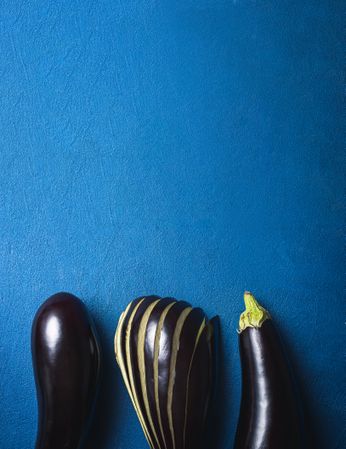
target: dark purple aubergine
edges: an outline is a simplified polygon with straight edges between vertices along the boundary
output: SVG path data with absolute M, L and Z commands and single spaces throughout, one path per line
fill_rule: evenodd
M 212 389 L 212 326 L 202 309 L 191 307 L 188 303 L 170 298 L 151 296 L 139 298 L 130 303 L 120 318 L 115 337 L 115 354 L 127 389 L 149 445 L 153 449 L 201 449 L 204 445 L 207 412 Z
M 85 306 L 81 300 L 69 293 L 57 293 L 46 300 L 37 311 L 32 328 L 32 354 L 38 401 L 38 431 L 36 443 L 36 449 L 81 449 L 83 445 L 91 418 L 97 393 L 100 368 L 100 348 L 96 332 L 93 324 Z
M 250 293 L 246 292 L 244 296 L 246 309 L 241 316 L 239 326 L 239 342 L 242 372 L 242 393 L 240 413 L 237 430 L 234 449 L 306 449 L 302 421 L 301 407 L 292 373 L 281 340 L 269 314 L 256 300 Z

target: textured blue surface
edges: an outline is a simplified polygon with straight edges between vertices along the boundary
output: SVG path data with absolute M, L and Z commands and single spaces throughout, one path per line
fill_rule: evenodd
M 68 290 L 84 299 L 96 320 L 104 344 L 105 370 L 98 413 L 90 442 L 92 449 L 145 449 L 146 445 L 113 359 L 113 334 L 120 312 L 131 299 L 142 294 L 172 295 L 204 307 L 208 314 L 221 314 L 224 354 L 224 400 L 220 414 L 220 449 L 231 449 L 239 406 L 240 378 L 236 328 L 244 289 L 251 289 L 275 317 L 287 342 L 303 393 L 307 415 L 316 437 L 315 448 L 341 449 L 345 447 L 345 309 L 342 253 L 345 175 L 343 153 L 342 88 L 343 50 L 343 1 L 256 1 L 186 0 L 182 2 L 90 0 L 47 1 L 39 0 L 2 0 L 0 7 L 0 236 L 0 402 L 0 449 L 33 448 L 36 429 L 36 403 L 30 351 L 30 323 L 39 304 L 54 291 Z

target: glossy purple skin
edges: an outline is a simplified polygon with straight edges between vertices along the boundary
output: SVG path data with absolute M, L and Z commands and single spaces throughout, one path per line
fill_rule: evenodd
M 239 334 L 239 342 L 242 371 L 242 394 L 240 414 L 236 436 L 234 449 L 306 449 L 303 435 L 300 402 L 298 398 L 295 384 L 292 377 L 290 368 L 279 336 L 273 324 L 272 320 L 268 319 L 262 324 L 261 328 L 247 328 Z
M 178 318 L 182 312 L 190 304 L 171 298 L 161 298 L 161 302 L 157 304 L 151 313 L 147 326 L 145 342 L 146 384 L 150 412 L 159 442 L 159 445 L 152 434 L 153 449 L 203 449 L 207 424 L 206 419 L 213 382 L 212 362 L 213 356 L 213 349 L 209 340 L 209 328 L 205 327 L 200 337 L 192 363 L 191 362 L 197 334 L 204 319 L 208 324 L 208 320 L 202 309 L 194 308 L 187 318 L 181 332 L 179 350 L 177 354 L 172 404 L 173 415 L 174 443 L 172 438 L 167 409 L 169 380 L 173 338 Z M 131 354 L 131 364 L 135 389 L 140 392 L 141 386 L 138 368 L 137 350 L 139 326 L 144 313 L 148 306 L 161 297 L 155 296 L 139 297 L 132 302 L 123 323 L 120 339 L 123 353 L 126 353 L 125 342 L 125 336 L 130 317 L 139 301 L 142 301 L 133 318 L 130 336 Z M 162 325 L 160 341 L 160 349 L 158 357 L 158 398 L 162 428 L 161 434 L 154 390 L 154 345 L 156 332 L 161 314 L 169 304 L 173 304 Z M 151 425 L 140 393 L 138 399 L 144 422 L 149 430 Z M 187 380 L 189 376 L 189 394 L 187 394 Z M 187 416 L 185 433 L 185 412 Z M 183 438 L 185 434 L 185 444 Z
M 81 449 L 92 413 L 97 391 L 100 367 L 100 348 L 94 326 L 82 301 L 69 293 L 58 293 L 47 299 L 37 311 L 32 328 L 32 356 L 37 392 L 39 417 L 36 449 Z

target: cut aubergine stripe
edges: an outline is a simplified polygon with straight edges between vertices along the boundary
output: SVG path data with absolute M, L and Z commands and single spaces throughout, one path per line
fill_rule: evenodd
M 146 437 L 150 445 L 153 446 L 153 441 L 151 438 L 146 422 L 143 408 L 141 406 L 140 400 L 140 396 L 137 392 L 135 384 L 134 376 L 134 372 L 132 363 L 133 359 L 131 357 L 131 346 L 132 328 L 137 311 L 143 309 L 141 306 L 143 302 L 146 302 L 146 298 L 144 298 L 138 302 L 134 308 L 130 316 L 127 327 L 125 331 L 125 348 L 127 371 L 128 373 L 130 386 L 134 402 L 136 406 L 136 411 L 144 431 Z
M 159 300 L 155 299 L 153 303 L 150 299 L 146 298 L 137 310 L 134 316 L 132 323 L 131 330 L 128 336 L 130 344 L 130 349 L 129 370 L 131 371 L 133 380 L 133 389 L 136 395 L 138 407 L 142 415 L 144 424 L 148 433 L 152 445 L 157 441 L 157 436 L 151 430 L 150 417 L 145 406 L 145 392 L 142 387 L 142 385 L 145 381 L 143 366 L 142 353 L 140 349 L 141 341 L 142 340 L 141 333 L 145 332 L 145 323 L 150 315 L 151 310 L 153 309 Z
M 144 358 L 146 378 L 146 397 L 148 410 L 147 412 L 150 416 L 152 421 L 151 426 L 153 433 L 157 435 L 158 448 L 165 448 L 164 439 L 161 430 L 162 425 L 160 426 L 155 397 L 154 367 L 155 347 L 156 333 L 159 337 L 160 332 L 157 332 L 159 320 L 163 317 L 163 319 L 175 302 L 168 298 L 163 298 L 155 307 L 151 313 L 147 324 L 144 345 Z
M 156 296 L 135 299 L 120 317 L 115 337 L 115 347 L 116 359 L 146 438 L 151 449 L 200 449 L 203 445 L 203 434 L 212 384 L 212 361 L 213 353 L 211 345 L 212 327 L 203 311 L 183 301 L 178 301 L 173 298 L 160 298 Z
M 170 309 L 164 321 L 160 336 L 159 343 L 158 372 L 158 378 L 155 379 L 158 385 L 158 396 L 160 416 L 165 444 L 165 449 L 174 449 L 173 442 L 173 437 L 169 423 L 168 410 L 168 394 L 169 382 L 173 345 L 173 339 L 174 331 L 177 325 L 178 320 L 180 316 L 187 307 L 187 303 L 179 301 Z
M 177 366 L 180 366 L 179 370 L 176 374 L 174 389 L 172 408 L 172 413 L 175 418 L 174 423 L 175 434 L 176 438 L 175 443 L 178 447 L 183 447 L 186 422 L 186 409 L 183 415 L 180 412 L 180 396 L 186 397 L 186 402 L 187 404 L 189 388 L 188 387 L 192 362 L 199 338 L 200 332 L 205 325 L 205 320 L 203 311 L 200 309 L 193 309 L 187 319 L 181 335 L 181 340 L 186 342 L 184 349 L 184 351 L 179 351 L 177 358 Z
M 206 405 L 208 401 L 211 389 L 210 368 L 210 339 L 208 327 L 204 327 L 199 342 L 198 342 L 194 358 L 194 363 L 192 364 L 189 382 L 189 391 L 187 407 L 186 420 L 185 442 L 186 448 L 196 448 L 201 447 L 200 442 L 200 437 L 197 432 L 190 431 L 193 429 L 197 429 L 199 422 L 204 422 L 206 417 L 207 409 Z M 205 397 L 207 398 L 206 400 L 202 399 Z
M 115 352 L 117 361 L 122 373 L 125 385 L 127 389 L 133 405 L 137 414 L 144 433 L 149 445 L 151 445 L 151 441 L 147 430 L 144 424 L 142 416 L 139 411 L 138 406 L 131 387 L 130 377 L 126 357 L 126 352 L 125 337 L 127 332 L 127 328 L 129 321 L 129 317 L 132 315 L 133 311 L 139 304 L 144 298 L 139 298 L 128 305 L 128 306 L 121 316 L 118 324 L 117 331 L 115 337 Z

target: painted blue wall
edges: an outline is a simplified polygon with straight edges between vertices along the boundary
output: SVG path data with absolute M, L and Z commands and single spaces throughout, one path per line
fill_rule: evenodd
M 30 351 L 30 327 L 36 309 L 46 297 L 60 290 L 70 291 L 84 299 L 94 316 L 104 344 L 105 366 L 100 405 L 90 441 L 92 449 L 143 449 L 147 446 L 113 360 L 113 334 L 120 312 L 131 299 L 142 294 L 172 295 L 203 307 L 210 315 L 220 313 L 223 328 L 224 376 L 220 429 L 220 449 L 231 448 L 239 409 L 240 375 L 236 328 L 244 289 L 251 289 L 275 317 L 287 342 L 303 393 L 308 422 L 314 428 L 315 448 L 343 449 L 345 441 L 345 312 L 342 247 L 343 237 L 345 170 L 343 155 L 342 87 L 343 51 L 343 1 L 262 0 L 189 0 L 181 1 L 3 0 L 0 6 L 0 349 L 0 448 L 5 449 L 33 448 L 36 428 L 36 403 Z

